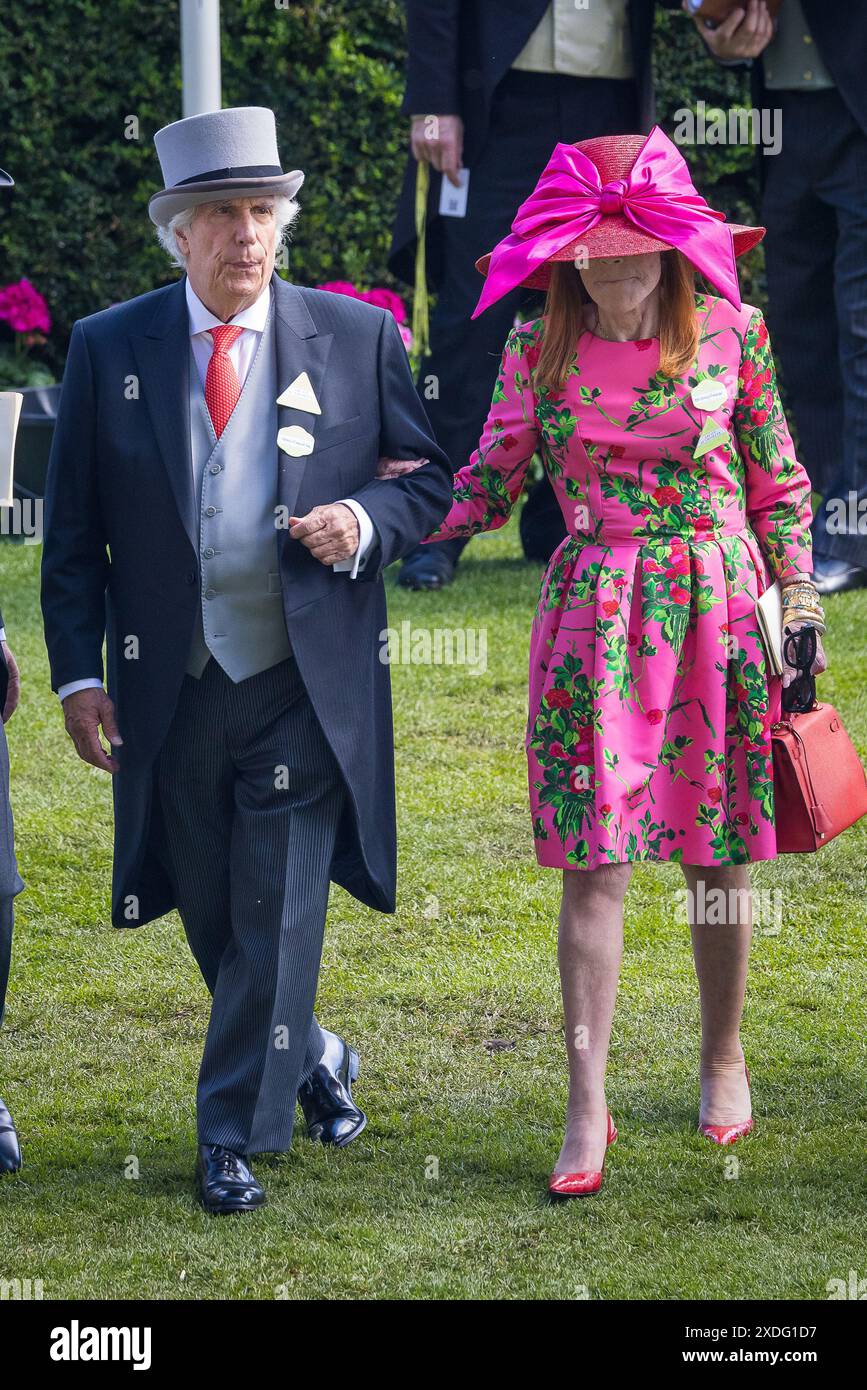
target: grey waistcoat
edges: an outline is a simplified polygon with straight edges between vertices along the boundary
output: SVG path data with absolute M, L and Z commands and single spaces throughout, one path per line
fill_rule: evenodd
M 201 601 L 187 666 L 188 673 L 199 678 L 211 654 L 235 683 L 274 666 L 291 654 L 283 611 L 275 523 L 277 499 L 277 404 L 276 346 L 273 305 L 236 407 L 218 442 L 215 437 L 196 364 L 190 347 L 190 424 L 195 496 L 199 499 L 199 554 Z

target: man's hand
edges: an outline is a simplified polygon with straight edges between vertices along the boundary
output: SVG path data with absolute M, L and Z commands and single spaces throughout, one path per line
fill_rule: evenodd
M 2 646 L 8 669 L 8 684 L 6 698 L 2 714 L 2 723 L 7 723 L 18 706 L 20 695 L 20 672 L 14 657 L 8 645 L 4 639 Z
M 692 16 L 704 41 L 718 60 L 726 62 L 756 58 L 761 54 L 773 36 L 774 24 L 764 0 L 746 0 L 746 4 L 733 10 L 726 20 L 714 28 L 709 28 L 701 16 Z M 683 8 L 688 10 L 687 1 L 683 0 Z
M 437 170 L 445 175 L 453 185 L 459 186 L 458 172 L 462 167 L 462 157 L 464 130 L 462 118 L 456 115 L 423 116 L 412 116 L 410 142 L 412 154 L 418 162 L 427 161 Z
M 299 540 L 319 562 L 326 566 L 351 557 L 358 548 L 360 541 L 360 530 L 358 521 L 352 509 L 341 503 L 334 503 L 314 507 L 305 517 L 289 517 L 289 534 L 292 539 Z
M 112 773 L 119 771 L 120 765 L 102 746 L 99 735 L 100 725 L 106 739 L 111 746 L 119 746 L 123 742 L 118 730 L 113 702 L 103 689 L 92 687 L 75 692 L 67 696 L 63 702 L 63 707 L 66 730 L 73 741 L 80 759 L 92 765 Z

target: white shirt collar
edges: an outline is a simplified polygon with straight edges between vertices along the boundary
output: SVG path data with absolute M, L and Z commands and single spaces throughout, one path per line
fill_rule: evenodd
M 271 287 L 268 283 L 256 301 L 229 321 L 232 325 L 253 330 L 259 333 L 264 332 L 270 306 Z M 215 326 L 220 326 L 222 322 L 209 311 L 196 294 L 188 278 L 185 283 L 186 299 L 188 311 L 191 337 L 208 331 Z

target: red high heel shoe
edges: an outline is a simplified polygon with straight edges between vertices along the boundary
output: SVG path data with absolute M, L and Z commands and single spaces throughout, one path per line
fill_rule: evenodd
M 549 1180 L 548 1191 L 553 1198 L 563 1199 L 593 1195 L 601 1189 L 604 1166 L 603 1159 L 603 1170 L 561 1173 L 553 1172 Z M 607 1137 L 606 1146 L 609 1147 L 615 1143 L 617 1138 L 617 1131 L 610 1112 L 607 1112 Z
M 750 1119 L 728 1126 L 723 1126 L 704 1124 L 699 1125 L 698 1133 L 721 1146 L 729 1146 L 750 1133 L 754 1127 L 754 1121 L 751 1115 Z M 745 1070 L 748 1087 L 750 1083 L 750 1074 L 748 1068 L 745 1064 Z

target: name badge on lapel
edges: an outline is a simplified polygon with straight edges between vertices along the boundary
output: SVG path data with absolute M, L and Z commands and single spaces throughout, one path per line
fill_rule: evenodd
M 301 410 L 307 413 L 321 415 L 321 410 L 307 372 L 301 372 L 289 385 L 277 399 L 277 405 Z
M 294 425 L 282 428 L 278 431 L 277 440 L 278 447 L 291 456 L 298 457 L 310 454 L 313 450 L 315 442 L 313 435 L 301 426 Z

